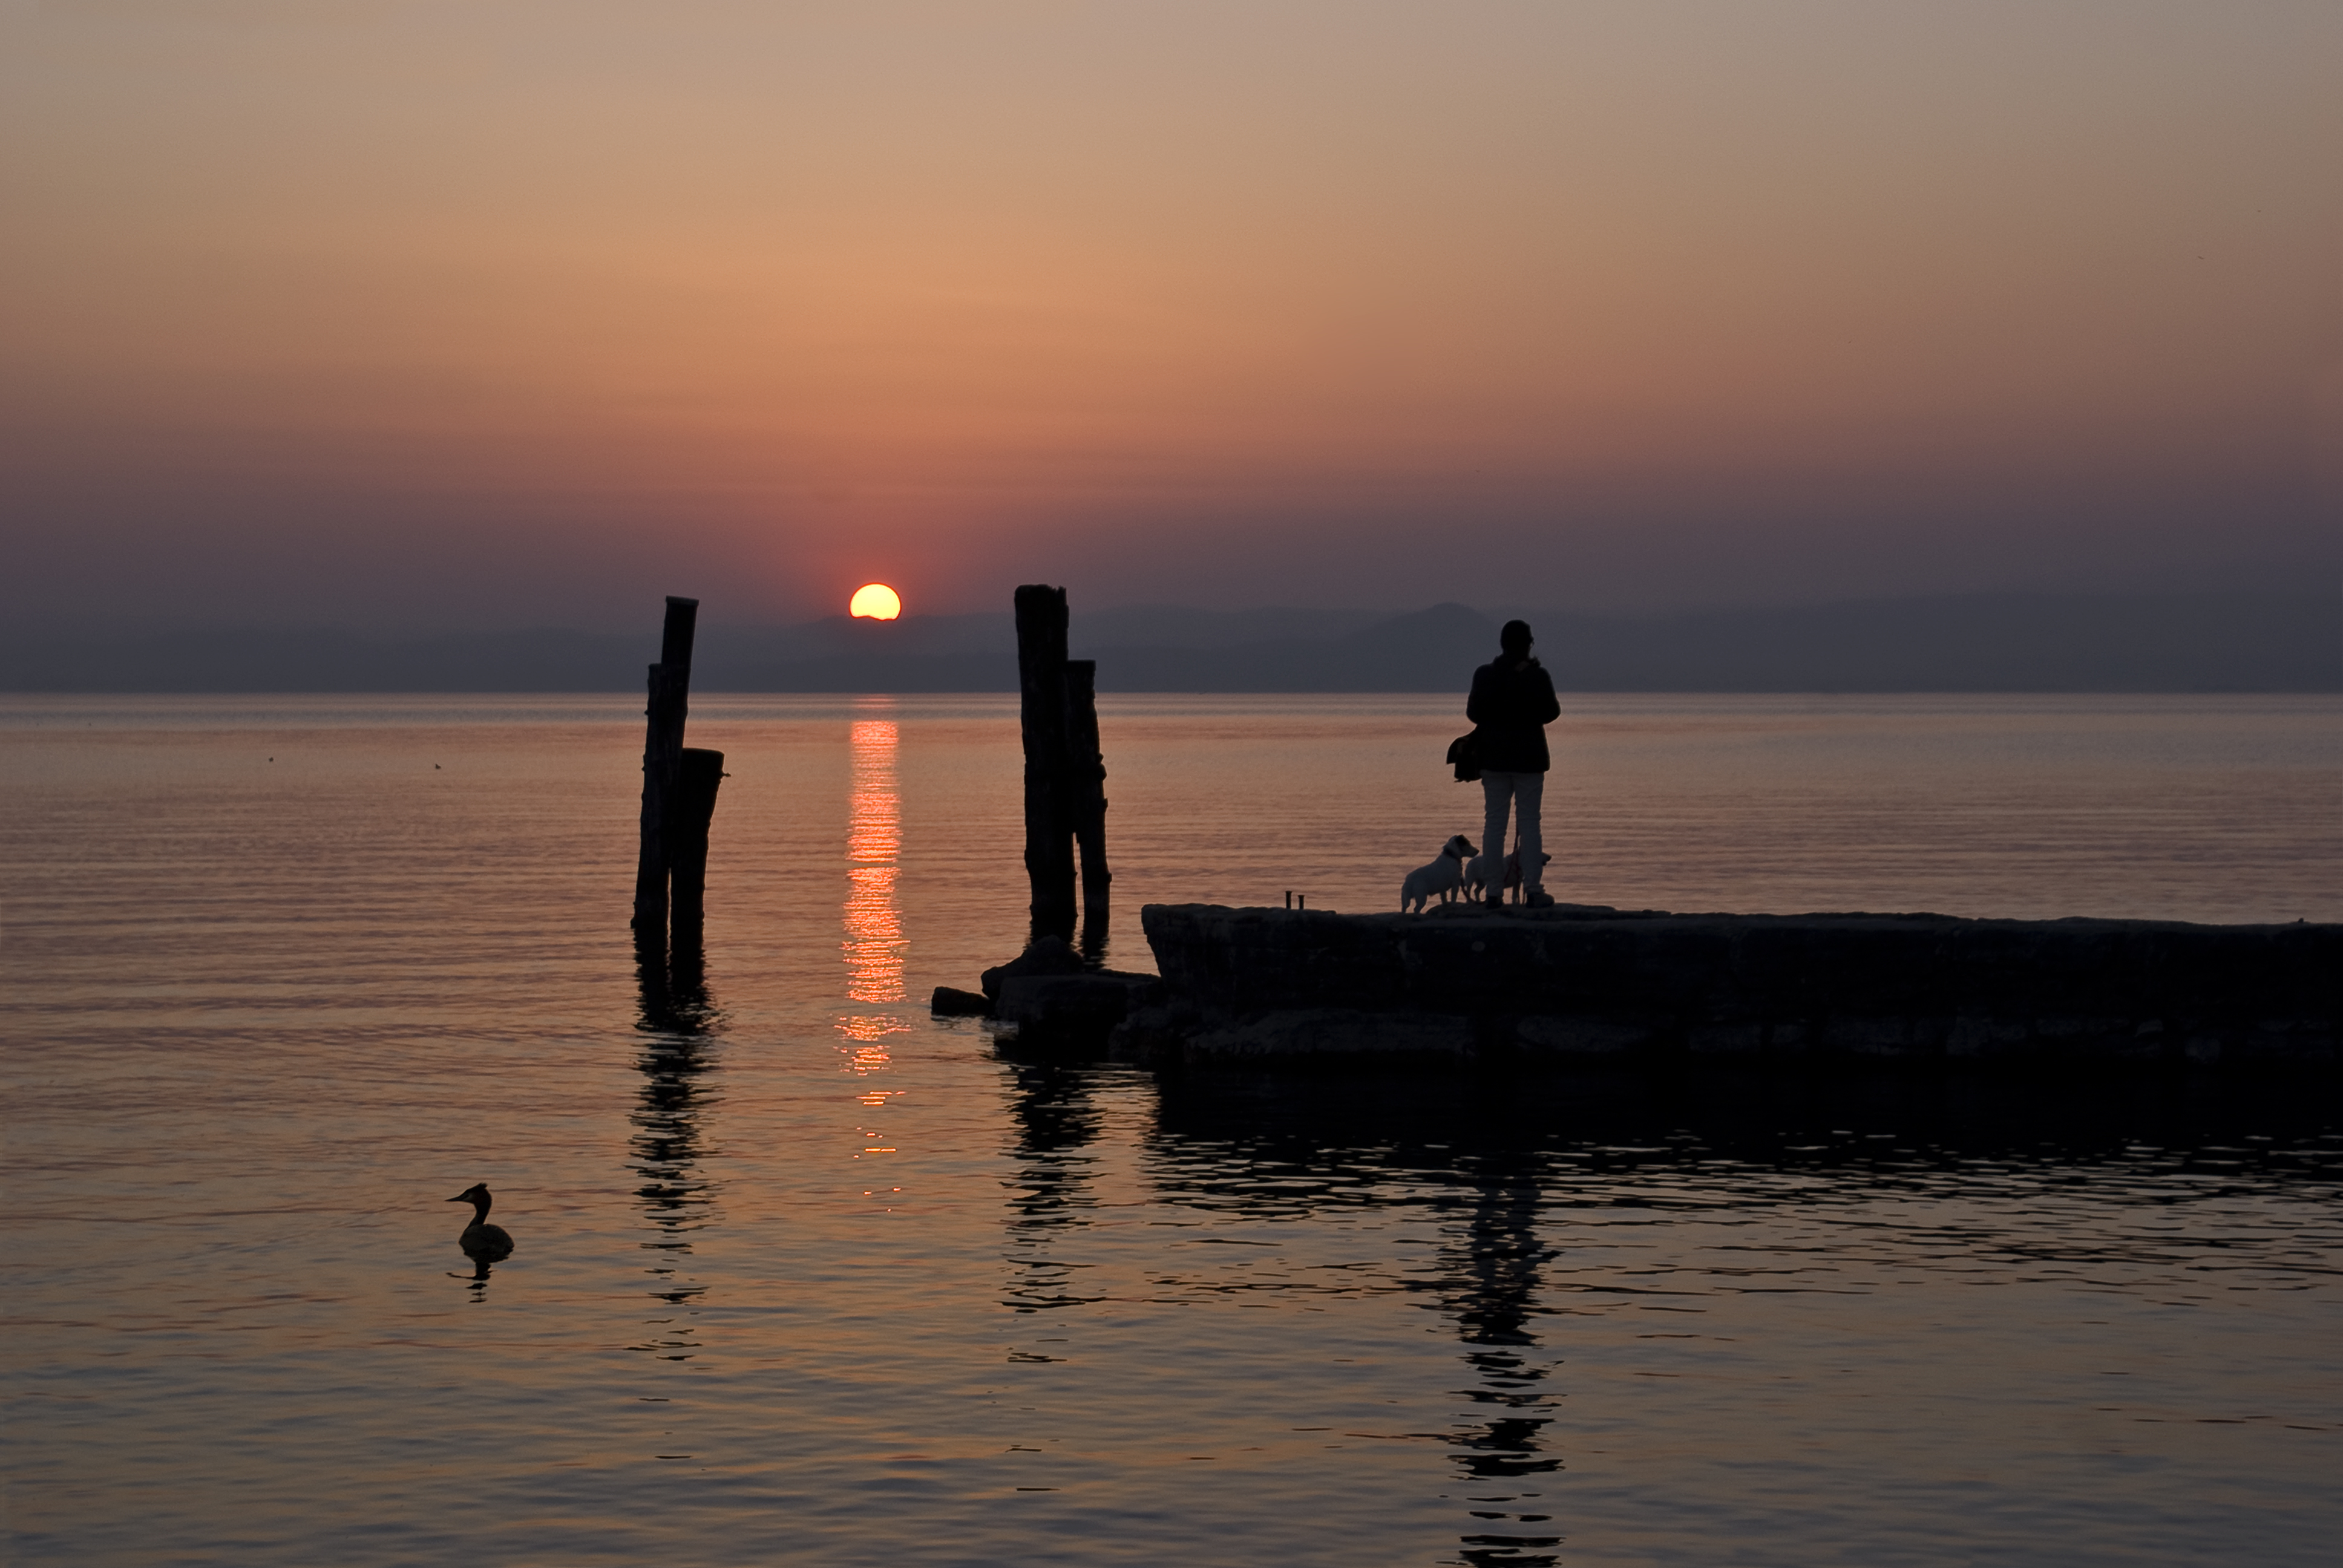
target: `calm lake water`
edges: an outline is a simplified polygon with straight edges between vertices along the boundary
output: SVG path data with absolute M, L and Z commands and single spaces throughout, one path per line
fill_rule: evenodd
M 691 739 L 726 750 L 702 983 L 644 983 L 627 934 L 641 721 L 633 699 L 0 699 L 0 1021 L 6 1100 L 5 1521 L 11 1562 L 136 1563 L 2331 1563 L 2343 1513 L 2343 1119 L 2333 1087 L 2171 1079 L 2117 1089 L 1885 1076 L 1858 1082 L 1188 1075 L 1004 1060 L 980 1021 L 930 1020 L 923 998 L 1014 953 L 1024 921 L 1013 699 L 703 699 Z M 1549 885 L 1566 900 L 1683 910 L 1860 909 L 2252 920 L 2343 919 L 2343 700 L 2286 699 L 1574 699 L 1556 735 Z M 1159 899 L 1377 909 L 1479 806 L 1439 763 L 1460 722 L 1453 699 L 1121 699 L 1102 703 L 1118 896 L 1111 961 L 1149 968 L 1136 910 Z M 518 1250 L 477 1280 L 448 1196 L 482 1180 Z

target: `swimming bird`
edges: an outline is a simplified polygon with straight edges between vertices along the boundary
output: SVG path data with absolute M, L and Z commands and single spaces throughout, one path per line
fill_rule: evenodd
M 459 1245 L 466 1253 L 477 1260 L 494 1261 L 507 1257 L 514 1249 L 513 1240 L 503 1228 L 488 1223 L 488 1219 L 493 1200 L 486 1183 L 478 1183 L 447 1201 L 470 1202 L 475 1206 L 475 1216 L 460 1235 Z

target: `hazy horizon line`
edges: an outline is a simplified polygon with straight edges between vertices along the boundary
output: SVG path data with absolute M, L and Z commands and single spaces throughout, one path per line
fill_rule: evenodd
M 2210 593 L 2153 596 L 1982 595 L 1844 601 L 1813 608 L 1744 608 L 1645 617 L 1532 610 L 1528 618 L 1558 682 L 1581 690 L 2343 690 L 2343 601 L 2332 596 Z M 637 688 L 659 648 L 658 623 L 649 617 L 623 632 L 543 628 L 400 634 L 343 628 L 235 628 L 0 637 L 0 688 L 15 690 L 624 690 Z M 1151 606 L 1074 613 L 1068 638 L 1073 657 L 1098 659 L 1100 690 L 1440 690 L 1494 653 L 1499 616 L 1449 600 L 1412 611 L 1204 611 Z M 783 625 L 704 625 L 693 658 L 695 685 L 709 690 L 980 690 L 1014 689 L 1020 678 L 1010 611 L 861 624 L 842 616 Z
M 1488 608 L 1452 597 L 1405 606 L 1381 604 L 1312 605 L 1287 603 L 1217 607 L 1172 599 L 1130 600 L 1070 608 L 1073 618 L 1160 614 L 1211 618 L 1292 617 L 1302 620 L 1367 618 L 1397 619 L 1447 608 L 1460 608 L 1491 620 L 1540 618 L 1641 623 L 1735 615 L 1807 614 L 1865 607 L 1926 604 L 2079 602 L 2142 605 L 2161 602 L 2264 601 L 2301 606 L 2322 600 L 2343 611 L 2343 574 L 2324 588 L 2227 588 L 2133 589 L 2020 588 L 1843 595 L 1795 599 L 1708 600 L 1666 607 L 1602 608 L 1579 605 L 1509 603 Z M 621 624 L 587 618 L 451 623 L 316 619 L 222 619 L 145 623 L 91 621 L 19 627 L 0 634 L 12 642 L 144 639 L 185 636 L 335 634 L 370 639 L 413 639 L 553 633 L 594 637 L 648 636 L 656 639 L 666 593 L 648 597 L 640 619 Z M 727 633 L 794 629 L 859 620 L 841 610 L 793 618 L 729 618 L 711 613 L 705 596 L 700 598 L 700 631 Z M 1012 618 L 1012 606 L 989 609 L 906 610 L 893 624 Z

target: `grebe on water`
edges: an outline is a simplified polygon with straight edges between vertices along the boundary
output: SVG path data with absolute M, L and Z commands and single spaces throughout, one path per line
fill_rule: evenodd
M 478 1183 L 447 1201 L 471 1202 L 475 1207 L 475 1217 L 460 1234 L 459 1244 L 464 1252 L 477 1260 L 494 1261 L 504 1258 L 514 1250 L 513 1240 L 503 1228 L 487 1222 L 493 1200 L 486 1183 Z

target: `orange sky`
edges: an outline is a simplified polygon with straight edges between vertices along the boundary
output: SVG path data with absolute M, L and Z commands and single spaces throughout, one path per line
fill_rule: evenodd
M 0 145 L 7 206 L 0 378 L 15 612 L 381 623 L 623 619 L 645 592 L 699 591 L 729 618 L 835 611 L 860 581 L 895 581 L 918 610 L 999 607 L 1016 580 L 1065 580 L 1088 602 L 1637 605 L 2011 587 L 2154 587 L 2333 575 L 2343 474 L 2343 6 L 2307 5 L 1444 4 L 500 4 L 494 0 L 22 0 L 0 5 Z

